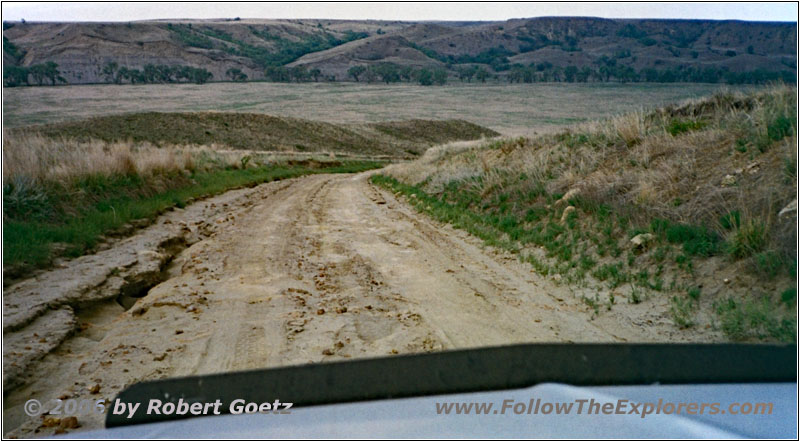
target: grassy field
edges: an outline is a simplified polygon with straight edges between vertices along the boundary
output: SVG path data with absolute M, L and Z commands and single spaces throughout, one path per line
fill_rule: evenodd
M 154 111 L 164 112 L 215 111 L 261 113 L 284 117 L 306 118 L 334 123 L 358 123 L 413 119 L 461 119 L 493 129 L 506 135 L 532 135 L 570 124 L 711 94 L 724 86 L 713 84 L 464 84 L 456 83 L 441 87 L 427 87 L 408 85 L 329 83 L 286 84 L 280 83 L 216 83 L 203 85 L 114 85 L 8 88 L 3 91 L 3 121 L 6 128 L 81 119 L 108 114 Z

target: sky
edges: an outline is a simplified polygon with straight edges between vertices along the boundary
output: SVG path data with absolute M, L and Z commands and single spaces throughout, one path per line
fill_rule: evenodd
M 306 18 L 404 20 L 409 21 L 442 20 L 487 21 L 540 16 L 591 16 L 609 18 L 673 18 L 696 19 L 732 19 L 758 21 L 797 21 L 798 4 L 794 2 L 755 3 L 731 2 L 666 3 L 625 3 L 621 2 L 587 3 L 578 2 L 436 3 L 327 2 L 323 3 L 289 2 L 255 3 L 223 2 L 162 3 L 110 2 L 68 2 L 62 3 L 2 2 L 2 19 L 12 21 L 23 19 L 30 21 L 128 21 L 172 18 Z

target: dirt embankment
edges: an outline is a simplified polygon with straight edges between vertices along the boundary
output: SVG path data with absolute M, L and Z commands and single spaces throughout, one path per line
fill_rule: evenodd
M 678 331 L 659 309 L 630 304 L 593 320 L 590 310 L 570 289 L 541 277 L 513 257 L 481 246 L 479 240 L 419 215 L 392 194 L 370 186 L 367 173 L 355 175 L 317 175 L 230 192 L 166 215 L 137 235 L 104 252 L 66 263 L 64 267 L 8 288 L 4 293 L 4 315 L 6 320 L 4 366 L 18 365 L 17 370 L 7 370 L 5 418 L 5 436 L 42 436 L 53 430 L 41 427 L 42 419 L 24 416 L 21 405 L 30 398 L 112 399 L 123 387 L 143 380 L 342 359 L 525 342 L 696 341 L 720 340 L 713 330 Z M 125 293 L 136 267 L 149 262 L 159 274 L 156 286 L 139 299 L 119 295 L 143 295 L 146 289 Z M 26 334 L 41 336 L 56 324 L 60 324 L 52 344 L 36 349 Z M 186 248 L 178 253 L 158 248 L 165 237 L 182 238 Z M 79 417 L 82 429 L 102 427 L 102 416 Z

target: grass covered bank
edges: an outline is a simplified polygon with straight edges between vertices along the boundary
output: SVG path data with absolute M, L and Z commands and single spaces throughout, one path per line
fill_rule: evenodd
M 417 209 L 483 239 L 489 245 L 512 251 L 539 273 L 567 286 L 596 318 L 621 307 L 622 303 L 661 309 L 662 316 L 678 328 L 713 327 L 734 340 L 796 341 L 796 205 L 797 177 L 796 101 L 794 88 L 780 87 L 752 94 L 722 94 L 688 103 L 576 126 L 556 134 L 430 149 L 419 161 L 389 167 L 389 176 L 375 176 L 372 181 L 406 197 Z
M 90 142 L 51 139 L 37 136 L 7 137 L 4 153 L 3 212 L 4 221 L 3 238 L 4 274 L 17 278 L 36 268 L 47 267 L 56 256 L 76 257 L 91 251 L 104 236 L 116 231 L 132 221 L 152 219 L 172 207 L 182 207 L 190 201 L 240 187 L 316 173 L 350 173 L 381 167 L 383 163 L 373 161 L 277 160 L 249 152 L 220 152 L 199 148 L 157 148 L 149 144 Z

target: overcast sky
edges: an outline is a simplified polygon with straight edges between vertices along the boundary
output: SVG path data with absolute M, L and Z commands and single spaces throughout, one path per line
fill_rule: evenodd
M 762 21 L 797 21 L 798 7 L 795 2 L 769 3 L 738 3 L 730 2 L 700 3 L 456 3 L 315 3 L 292 2 L 272 3 L 204 2 L 186 3 L 84 3 L 80 2 L 62 3 L 2 2 L 2 20 L 53 21 L 124 21 L 173 18 L 311 18 L 403 20 L 505 20 L 511 18 L 546 16 L 594 16 L 610 18 L 673 18 L 732 19 Z

